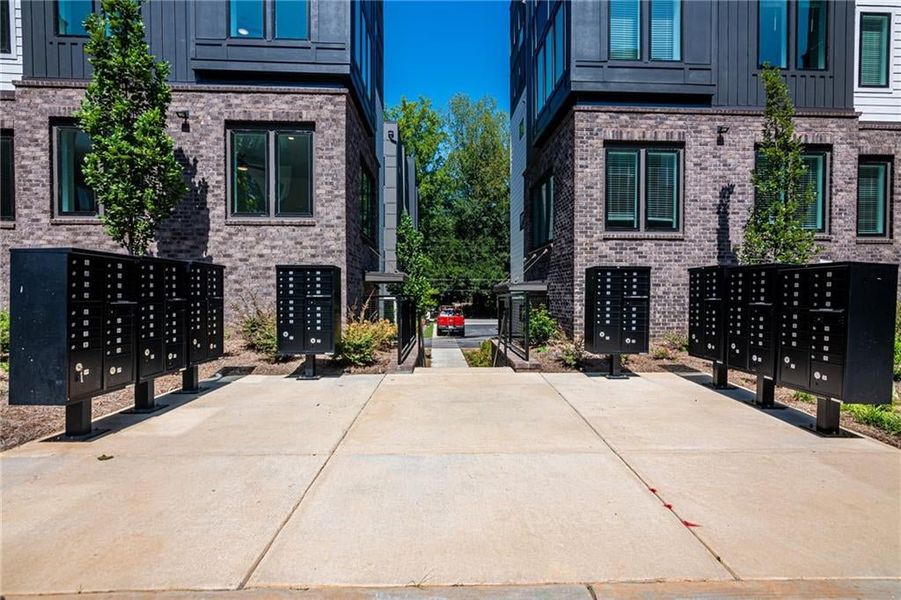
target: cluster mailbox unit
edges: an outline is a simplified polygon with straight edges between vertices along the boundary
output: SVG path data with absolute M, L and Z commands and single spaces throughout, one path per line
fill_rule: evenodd
M 898 265 L 844 262 L 796 266 L 770 265 L 739 267 L 706 267 L 689 270 L 689 354 L 714 361 L 714 383 L 725 383 L 727 366 L 758 375 L 757 402 L 763 406 L 773 406 L 773 387 L 778 385 L 812 393 L 818 397 L 817 427 L 820 431 L 833 433 L 839 430 L 839 401 L 867 404 L 882 404 L 891 402 L 893 343 L 897 288 Z M 712 326 L 717 314 L 719 326 Z
M 650 267 L 601 266 L 588 268 L 586 272 L 586 288 L 585 343 L 588 350 L 597 354 L 609 354 L 610 377 L 621 377 L 621 354 L 647 353 L 649 343 L 650 301 Z
M 135 409 L 154 410 L 153 378 L 188 368 L 186 331 L 195 311 L 188 308 L 188 273 L 199 266 L 216 271 L 221 282 L 223 270 L 220 266 L 68 248 L 11 249 L 11 344 L 10 405 L 66 405 L 66 435 L 88 435 L 91 430 L 91 398 L 135 384 Z M 197 368 L 185 370 L 184 381 L 196 384 L 185 389 L 196 389 Z M 221 334 L 215 350 L 209 350 L 201 362 L 221 356 Z M 221 308 L 217 326 L 221 333 Z
M 287 356 L 306 355 L 303 378 L 315 378 L 315 354 L 334 353 L 340 337 L 341 309 L 341 272 L 338 267 L 318 265 L 276 265 L 277 336 L 278 354 Z

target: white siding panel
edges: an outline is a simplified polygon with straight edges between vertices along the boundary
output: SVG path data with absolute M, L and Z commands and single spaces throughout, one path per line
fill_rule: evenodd
M 9 54 L 0 54 L 0 91 L 14 90 L 13 82 L 21 79 L 23 72 L 23 64 L 21 0 L 13 0 L 11 14 L 12 52 Z
M 855 109 L 861 113 L 860 119 L 866 121 L 888 121 L 901 122 L 901 0 L 864 0 L 857 3 L 855 19 L 855 69 L 854 74 L 855 96 Z M 892 13 L 890 37 L 890 86 L 886 89 L 862 88 L 858 86 L 859 78 L 860 16 L 862 12 Z
M 522 213 L 524 209 L 524 180 L 523 173 L 526 167 L 527 151 L 527 143 L 528 139 L 525 94 L 523 94 L 516 103 L 512 116 L 510 127 L 511 140 L 510 213 L 509 225 L 510 229 L 510 278 L 512 282 L 523 282 L 524 238 L 524 233 L 520 226 Z M 520 125 L 522 121 L 524 128 L 523 134 L 520 138 Z

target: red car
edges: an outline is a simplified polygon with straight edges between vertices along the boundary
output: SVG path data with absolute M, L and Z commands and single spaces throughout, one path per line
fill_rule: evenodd
M 459 308 L 449 307 L 441 307 L 437 320 L 437 335 L 458 333 L 461 337 L 465 335 L 465 319 L 463 313 Z

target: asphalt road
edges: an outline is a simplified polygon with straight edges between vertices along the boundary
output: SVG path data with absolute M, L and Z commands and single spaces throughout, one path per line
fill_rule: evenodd
M 483 341 L 496 336 L 497 332 L 497 321 L 494 319 L 477 319 L 467 318 L 465 322 L 465 338 L 458 335 L 449 335 L 436 336 L 432 338 L 432 348 L 477 348 Z

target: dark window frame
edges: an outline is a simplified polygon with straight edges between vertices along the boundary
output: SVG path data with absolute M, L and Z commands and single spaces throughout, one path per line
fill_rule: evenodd
M 15 222 L 16 211 L 15 192 L 15 140 L 14 131 L 10 129 L 2 129 L 0 132 L 0 139 L 8 139 L 10 143 L 10 176 L 9 178 L 12 183 L 10 187 L 10 215 L 4 215 L 0 211 L 0 222 L 8 223 Z
M 231 31 L 231 17 L 233 0 L 226 0 L 226 8 L 227 38 L 231 41 L 240 40 L 252 43 L 271 42 L 293 43 L 304 42 L 312 42 L 312 21 L 311 0 L 306 1 L 307 37 L 303 38 L 291 37 L 281 37 L 276 35 L 277 0 L 258 0 L 262 6 L 263 17 L 262 22 L 263 31 L 261 37 L 253 37 L 233 35 Z
M 817 145 L 805 145 L 802 150 L 802 159 L 808 155 L 817 154 L 824 155 L 823 188 L 823 229 L 807 229 L 813 231 L 816 236 L 825 236 L 830 234 L 831 228 L 831 207 L 832 159 L 833 151 L 831 146 Z M 760 156 L 760 144 L 754 146 L 754 160 L 755 170 Z M 755 188 L 754 193 L 754 202 L 757 203 L 757 192 Z
M 857 25 L 858 42 L 857 69 L 857 85 L 859 88 L 872 89 L 890 89 L 891 85 L 891 67 L 892 17 L 892 13 L 882 12 L 865 11 L 860 13 Z M 886 62 L 885 71 L 886 69 L 885 77 L 886 81 L 885 85 L 865 85 L 862 80 L 862 57 L 863 43 L 862 26 L 864 16 L 872 16 L 883 17 L 888 20 L 887 34 L 885 56 Z
M 96 194 L 91 190 L 95 207 L 93 211 L 62 211 L 60 188 L 61 183 L 60 168 L 60 132 L 66 130 L 82 131 L 73 119 L 60 119 L 51 121 L 50 126 L 51 154 L 52 165 L 51 170 L 51 184 L 52 192 L 51 197 L 53 218 L 63 220 L 98 219 L 103 212 L 103 208 L 96 198 Z
M 815 0 L 792 0 L 789 3 L 789 14 L 791 18 L 792 6 L 794 13 L 794 59 L 795 71 L 801 71 L 824 72 L 830 70 L 829 57 L 830 42 L 829 37 L 829 28 L 833 17 L 832 12 L 832 2 L 827 0 L 823 3 L 826 11 L 825 18 L 825 27 L 823 61 L 823 67 L 804 67 L 799 65 L 801 54 L 799 28 L 801 27 L 800 14 L 800 4 L 802 1 L 811 2 Z
M 793 63 L 791 54 L 792 52 L 791 35 L 792 23 L 792 13 L 790 0 L 784 0 L 785 4 L 785 37 L 782 41 L 785 45 L 785 65 L 771 65 L 783 71 L 790 70 Z M 761 12 L 761 0 L 757 0 L 756 33 L 756 44 L 757 48 L 756 57 L 757 68 L 762 69 L 765 63 L 761 61 L 760 26 Z
M 893 239 L 893 216 L 892 211 L 894 196 L 894 163 L 893 156 L 875 155 L 860 155 L 858 159 L 858 169 L 857 194 L 855 204 L 855 233 L 858 238 L 867 239 Z M 880 233 L 861 233 L 859 217 L 860 213 L 860 165 L 877 164 L 886 166 L 885 178 L 886 182 L 883 212 L 884 231 Z
M 226 221 L 282 220 L 315 218 L 316 212 L 314 192 L 315 186 L 316 143 L 315 128 L 310 124 L 298 123 L 226 122 L 225 127 L 226 205 Z M 232 146 L 234 133 L 266 133 L 266 211 L 257 213 L 244 213 L 234 211 L 234 182 Z M 309 149 L 310 175 L 308 184 L 310 208 L 308 212 L 278 212 L 278 159 L 277 136 L 284 133 L 309 136 Z
M 5 34 L 6 42 L 5 46 L 0 43 L 0 55 L 7 57 L 15 56 L 15 45 L 14 41 L 15 23 L 15 11 L 14 0 L 0 0 L 0 6 L 6 6 L 6 13 L 5 18 L 1 9 L 0 12 L 0 30 Z M 4 36 L 0 35 L 0 41 Z
M 542 114 L 548 106 L 552 97 L 562 85 L 567 68 L 567 42 L 566 35 L 567 23 L 564 11 L 566 2 L 555 2 L 553 9 L 549 13 L 540 32 L 537 32 L 538 20 L 535 20 L 536 38 L 532 61 L 533 67 L 532 71 L 535 93 L 535 100 L 536 114 Z M 544 89 L 549 77 L 547 70 L 549 63 L 556 71 L 558 45 L 556 41 L 558 36 L 557 25 L 557 14 L 562 14 L 561 23 L 563 27 L 563 38 L 562 49 L 563 55 L 561 73 L 555 73 L 549 89 Z M 539 56 L 543 50 L 544 54 L 539 62 Z M 553 31 L 553 36 L 549 38 L 550 31 Z M 543 76 L 539 78 L 539 70 Z M 546 57 L 550 54 L 550 58 Z
M 644 15 L 646 2 L 638 0 L 638 6 L 637 25 L 638 29 L 636 39 L 636 58 L 612 58 L 613 49 L 612 46 L 613 22 L 611 9 L 612 3 L 607 3 L 607 46 L 608 60 L 615 63 L 620 62 L 626 64 L 640 63 L 644 61 L 643 54 L 643 45 L 644 34 L 650 32 L 650 26 L 644 28 Z
M 659 234 L 681 234 L 684 228 L 685 192 L 685 149 L 683 144 L 639 143 L 607 143 L 604 147 L 604 163 L 605 167 L 603 207 L 604 213 L 604 231 L 614 233 Z M 637 212 L 634 220 L 638 225 L 632 227 L 618 226 L 609 222 L 607 218 L 607 196 L 608 190 L 607 155 L 611 152 L 633 152 L 637 154 L 636 177 L 636 198 Z M 676 223 L 674 227 L 649 227 L 647 204 L 647 174 L 648 168 L 647 153 L 649 152 L 667 152 L 676 154 L 676 169 L 675 181 L 677 190 L 674 216 Z
M 799 22 L 798 15 L 798 6 L 799 0 L 784 0 L 786 9 L 785 36 L 784 40 L 786 57 L 785 66 L 771 65 L 784 72 L 789 71 L 823 73 L 831 70 L 830 59 L 830 50 L 833 44 L 830 34 L 830 26 L 835 16 L 831 1 L 826 1 L 826 26 L 824 68 L 807 68 L 798 66 L 798 44 L 800 37 L 798 33 Z M 757 0 L 756 30 L 756 61 L 758 70 L 763 69 L 764 65 L 760 60 L 761 53 L 760 36 L 760 20 L 761 0 Z
M 85 39 L 89 38 L 89 34 L 87 32 L 84 34 L 78 34 L 60 33 L 59 28 L 59 17 L 60 19 L 59 7 L 59 3 L 67 0 L 53 0 L 53 32 L 55 37 L 60 38 Z M 97 9 L 97 4 L 96 0 L 92 0 L 91 3 L 92 9 L 91 13 L 96 13 Z M 27 2 L 31 0 L 23 0 Z
M 684 0 L 677 0 L 679 15 L 679 33 L 678 58 L 672 59 L 656 59 L 652 57 L 653 53 L 653 3 L 660 0 L 648 0 L 648 62 L 661 63 L 679 63 L 684 61 L 684 37 L 683 33 L 684 13 Z M 641 32 L 639 32 L 639 39 L 641 36 Z M 640 38 L 639 45 L 641 45 Z
M 554 224 L 555 214 L 554 206 L 557 192 L 555 178 L 553 172 L 549 171 L 540 177 L 530 189 L 529 196 L 529 243 L 530 251 L 538 250 L 553 243 L 555 236 Z M 546 184 L 550 184 L 550 200 L 547 205 L 548 213 L 548 218 L 544 228 L 544 233 L 540 239 L 536 239 L 537 222 L 536 213 L 536 195 L 542 195 L 542 202 L 547 202 L 542 191 Z

